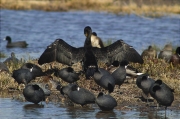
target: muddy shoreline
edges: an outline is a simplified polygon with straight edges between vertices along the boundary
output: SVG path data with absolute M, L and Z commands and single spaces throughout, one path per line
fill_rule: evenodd
M 180 81 L 180 65 L 176 66 L 174 66 L 171 64 L 164 62 L 164 60 L 158 59 L 151 60 L 147 59 L 144 59 L 144 63 L 142 65 L 140 64 L 136 64 L 130 63 L 130 65 L 137 69 L 141 72 L 146 73 L 148 73 L 151 78 L 156 79 L 154 80 L 160 79 L 173 89 L 174 89 L 174 100 L 172 104 L 168 109 L 173 110 L 179 110 L 180 108 L 180 85 L 179 87 Z M 142 97 L 142 90 L 137 87 L 136 82 L 136 78 L 132 78 L 130 79 L 126 79 L 124 83 L 120 87 L 116 86 L 115 86 L 114 90 L 110 95 L 114 97 L 119 105 L 114 109 L 123 110 L 129 110 L 133 109 L 130 107 L 136 107 L 140 109 L 148 110 L 149 108 L 153 107 L 154 110 L 157 104 L 156 101 L 151 98 L 150 98 L 149 102 L 149 106 L 147 106 L 147 100 L 143 98 Z M 7 66 L 10 70 L 10 73 L 6 72 L 0 72 L 1 73 L 0 78 L 0 98 L 7 98 L 16 99 L 21 101 L 25 101 L 24 97 L 22 93 L 23 85 L 20 85 L 21 88 L 16 88 L 18 87 L 18 83 L 11 77 L 12 73 L 13 70 L 18 69 L 22 66 L 22 64 L 14 65 Z M 73 104 L 69 102 L 71 101 L 66 102 L 67 98 L 63 97 L 58 90 L 52 88 L 52 84 L 47 79 L 42 76 L 43 77 L 38 77 L 34 80 L 33 80 L 29 83 L 48 83 L 50 86 L 51 94 L 46 101 L 49 102 L 58 102 L 66 105 L 67 104 Z M 107 94 L 108 94 L 108 92 L 96 84 L 94 80 L 93 79 L 87 80 L 84 75 L 83 73 L 81 76 L 80 74 L 80 78 L 81 79 L 76 82 L 79 86 L 87 89 L 92 92 L 97 96 L 99 92 L 103 92 Z M 68 83 L 57 77 L 52 74 L 53 80 L 59 81 L 61 85 L 62 86 L 66 86 Z M 48 63 L 50 64 L 45 64 L 41 66 L 39 65 L 43 71 L 47 71 L 47 70 L 52 68 L 52 63 Z M 71 67 L 76 71 L 80 71 L 82 68 L 80 63 L 75 64 Z M 54 67 L 61 69 L 68 66 L 55 62 L 57 63 L 53 63 Z M 99 63 L 99 67 L 104 68 L 105 68 L 105 64 Z M 28 61 L 37 65 L 37 60 Z M 164 110 L 164 107 L 159 108 L 163 110 Z M 76 104 L 73 106 L 81 106 Z
M 110 95 L 114 97 L 116 100 L 118 104 L 116 108 L 115 106 L 115 109 L 124 111 L 129 110 L 129 111 L 135 109 L 139 110 L 144 111 L 156 110 L 157 103 L 151 96 L 149 99 L 149 103 L 147 103 L 145 98 L 142 97 L 142 91 L 138 88 L 133 80 L 129 80 L 129 81 L 124 83 L 121 87 L 120 90 L 118 86 L 116 86 L 114 92 L 113 91 Z M 47 97 L 45 102 L 48 103 L 52 103 L 56 104 L 60 103 L 64 105 L 64 106 L 77 107 L 81 108 L 81 106 L 77 104 L 72 103 L 68 98 L 60 94 L 60 91 L 56 90 L 51 90 L 51 95 Z M 13 100 L 21 101 L 25 102 L 26 101 L 22 93 L 22 90 L 18 90 L 13 88 L 8 88 L 10 89 L 2 90 L 0 92 L 0 98 L 10 98 Z M 170 110 L 180 110 L 180 96 L 175 94 L 174 95 L 174 100 L 171 106 L 167 108 Z M 89 90 L 95 94 L 96 97 L 101 90 L 106 93 L 108 92 L 100 88 L 98 92 L 97 90 L 99 87 L 92 86 L 94 87 L 90 88 L 92 87 L 89 87 Z M 164 106 L 160 106 L 159 109 L 159 110 L 163 110 L 165 109 Z M 94 104 L 87 104 L 89 105 L 85 105 L 85 107 L 90 107 Z M 89 80 L 85 82 L 92 83 L 93 83 L 93 80 L 89 81 Z M 32 103 L 30 102 L 29 102 L 30 104 Z M 88 87 L 83 87 L 86 88 Z

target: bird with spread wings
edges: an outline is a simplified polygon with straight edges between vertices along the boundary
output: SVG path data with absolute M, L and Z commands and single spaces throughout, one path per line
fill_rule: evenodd
M 60 63 L 65 64 L 70 66 L 78 62 L 82 62 L 87 53 L 90 53 L 94 55 L 98 63 L 99 62 L 103 62 L 109 64 L 114 63 L 112 62 L 117 61 L 121 62 L 122 60 L 126 60 L 130 62 L 138 63 L 142 64 L 143 63 L 143 59 L 142 58 L 136 50 L 131 46 L 126 43 L 122 40 L 118 40 L 110 45 L 102 48 L 92 47 L 81 47 L 77 48 L 70 45 L 63 40 L 61 39 L 56 39 L 53 43 L 48 46 L 47 47 L 40 57 L 38 61 L 39 64 L 41 65 L 45 63 L 49 63 L 55 61 L 59 62 Z

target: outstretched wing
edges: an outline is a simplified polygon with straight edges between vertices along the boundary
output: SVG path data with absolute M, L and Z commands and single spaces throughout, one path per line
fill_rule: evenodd
M 98 60 L 98 61 L 102 61 L 107 63 L 107 62 L 111 64 L 112 62 L 117 61 L 128 60 L 126 61 L 137 63 L 141 63 L 142 65 L 143 61 L 143 60 L 139 53 L 131 46 L 127 44 L 122 40 L 117 40 L 117 41 L 110 45 L 106 47 L 98 49 L 93 48 L 93 51 Z
M 38 61 L 39 64 L 41 65 L 45 63 L 49 63 L 55 61 L 68 65 L 71 65 L 80 61 L 83 59 L 85 52 L 84 54 L 84 49 L 83 47 L 77 48 L 71 46 L 61 39 L 57 39 L 57 40 L 47 47 L 47 48 L 40 57 Z
M 88 51 L 91 50 L 96 58 L 97 58 L 97 61 L 99 61 L 111 64 L 112 62 L 117 61 L 128 60 L 126 61 L 137 63 L 143 63 L 143 59 L 142 58 L 136 50 L 131 46 L 125 43 L 124 42 L 123 40 L 119 40 L 108 46 L 103 48 L 99 48 L 95 47 L 89 48 L 84 47 L 76 48 L 71 46 L 61 39 L 57 39 L 57 40 L 47 47 L 47 48 L 40 57 L 38 61 L 38 62 L 40 65 L 42 64 L 51 62 L 56 61 L 67 65 L 71 65 L 78 62 L 83 60 L 83 58 L 87 56 L 84 55 L 90 52 Z
M 38 65 L 39 64 L 41 65 L 45 63 L 49 63 L 55 61 L 56 61 L 56 54 L 57 50 L 56 52 L 57 48 L 56 49 L 57 45 L 54 41 L 51 45 L 47 46 L 47 48 L 46 49 L 40 57 L 38 61 Z

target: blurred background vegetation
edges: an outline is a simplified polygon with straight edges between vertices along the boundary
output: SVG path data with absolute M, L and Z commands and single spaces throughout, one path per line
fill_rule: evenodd
M 123 13 L 128 14 L 132 13 L 139 14 L 155 13 L 158 14 L 171 13 L 180 14 L 180 0 L 80 0 L 82 1 L 78 0 L 1 0 L 1 5 L 0 3 L 1 8 L 5 9 L 24 10 L 29 10 L 36 9 L 34 10 L 54 11 L 60 11 L 79 10 L 83 10 L 87 11 L 91 10 L 96 11 L 105 11 L 115 13 Z

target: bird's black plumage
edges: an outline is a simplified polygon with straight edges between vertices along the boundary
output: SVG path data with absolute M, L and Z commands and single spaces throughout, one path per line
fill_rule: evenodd
M 70 84 L 66 86 L 63 86 L 60 90 L 61 94 L 65 95 L 64 94 L 68 96 L 71 101 L 77 104 L 79 104 L 83 106 L 84 105 L 92 103 L 95 103 L 95 95 L 91 92 L 88 90 L 87 89 L 78 87 L 78 85 L 74 84 Z
M 69 83 L 71 83 L 75 82 L 80 79 L 79 77 L 81 73 L 77 72 L 76 73 L 72 67 L 67 67 L 62 69 L 61 70 L 55 69 L 56 70 L 54 74 L 55 76 L 59 77 L 63 80 Z
M 102 93 L 104 92 L 100 92 L 97 97 L 96 99 L 96 103 L 99 107 L 101 110 L 105 111 L 109 111 L 115 109 L 113 108 L 117 106 L 117 101 L 114 99 L 116 98 L 114 98 L 110 95 L 106 95 Z
M 40 87 L 38 86 L 40 85 L 33 84 L 35 85 L 30 84 L 26 86 L 23 90 L 23 94 L 26 100 L 30 102 L 32 102 L 36 104 L 38 104 L 40 102 L 45 100 L 45 94 L 42 88 Z
M 32 67 L 32 72 L 33 78 L 39 77 L 44 75 L 44 74 L 41 68 L 38 66 L 34 64 L 30 63 L 26 63 L 22 65 L 21 68 L 22 69 L 29 69 L 29 71 Z
M 32 69 L 16 69 L 18 70 L 14 70 L 12 76 L 18 83 L 19 84 L 23 83 L 23 84 L 27 85 L 32 79 L 33 81 L 33 78 Z
M 117 60 L 118 61 L 126 60 L 130 62 L 139 63 L 143 64 L 143 60 L 137 51 L 131 46 L 127 44 L 122 40 L 118 40 L 112 44 L 108 46 L 103 48 L 89 47 L 82 47 L 76 48 L 70 45 L 63 40 L 61 39 L 57 39 L 50 45 L 49 45 L 39 58 L 38 63 L 41 65 L 45 63 L 49 63 L 55 61 L 68 65 L 70 65 L 70 66 L 82 60 L 85 56 L 85 54 L 91 51 L 97 59 L 97 61 L 105 62 L 106 63 L 111 64 L 112 62 Z

